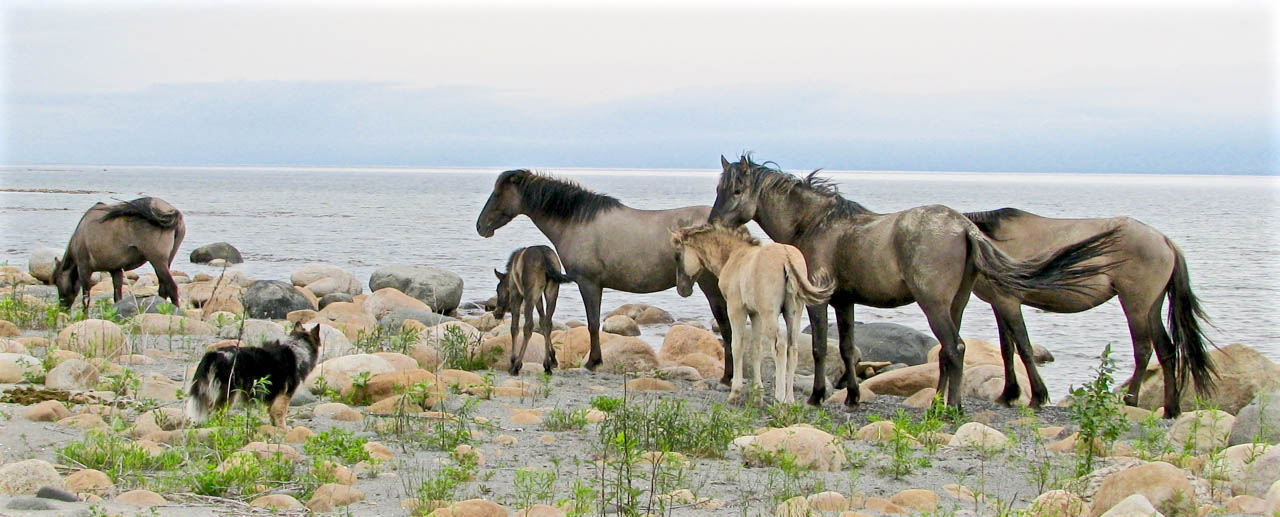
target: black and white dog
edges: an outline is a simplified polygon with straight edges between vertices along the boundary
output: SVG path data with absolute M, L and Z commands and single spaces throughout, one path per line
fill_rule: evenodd
M 199 423 L 212 411 L 230 404 L 252 399 L 270 403 L 269 415 L 274 426 L 283 427 L 291 397 L 316 365 L 320 354 L 320 325 L 315 325 L 309 333 L 301 324 L 297 324 L 287 338 L 264 344 L 260 347 L 235 347 L 206 352 L 196 370 L 189 392 L 187 407 L 188 419 Z

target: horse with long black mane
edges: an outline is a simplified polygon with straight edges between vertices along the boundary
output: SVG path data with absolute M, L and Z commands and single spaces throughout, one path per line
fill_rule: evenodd
M 979 272 L 1002 290 L 1089 290 L 1077 282 L 1113 268 L 1115 264 L 1085 263 L 1111 250 L 1116 231 L 1105 231 L 1059 249 L 1034 261 L 1018 261 L 1001 252 L 980 230 L 960 213 L 940 205 L 930 205 L 882 215 L 842 197 L 832 182 L 813 173 L 801 178 L 753 161 L 745 154 L 734 164 L 721 157 L 722 171 L 710 220 L 736 227 L 754 219 L 773 240 L 799 247 L 812 269 L 833 271 L 837 289 L 828 303 L 835 308 L 844 373 L 835 387 L 847 387 L 846 407 L 856 407 L 859 396 L 854 366 L 858 358 L 853 332 L 855 304 L 886 308 L 918 303 L 940 345 L 938 393 L 945 394 L 947 404 L 960 407 L 964 349 L 959 330 L 962 313 Z M 824 372 L 828 304 L 817 304 L 808 307 L 813 336 L 814 372 Z M 809 404 L 820 405 L 827 396 L 826 377 L 816 374 Z
M 134 269 L 149 261 L 153 267 L 159 283 L 159 296 L 170 299 L 175 306 L 179 306 L 179 292 L 169 268 L 185 235 L 185 225 L 182 213 L 164 200 L 151 197 L 144 197 L 108 206 L 100 202 L 91 207 L 81 218 L 61 259 L 56 261 L 53 277 L 63 308 L 71 308 L 77 294 L 77 287 L 82 288 L 84 308 L 88 312 L 92 273 L 98 271 L 110 272 L 113 283 L 113 297 L 115 302 L 121 301 L 125 271 Z
M 526 215 L 553 244 L 568 274 L 578 285 L 586 311 L 591 350 L 584 366 L 594 371 L 602 362 L 599 333 L 601 297 L 604 288 L 635 293 L 648 293 L 666 290 L 676 285 L 675 250 L 670 241 L 670 231 L 707 222 L 710 206 L 694 206 L 662 210 L 642 210 L 629 207 L 613 197 L 593 192 L 573 182 L 521 169 L 502 172 L 495 182 L 493 190 L 477 219 L 476 228 L 479 235 L 487 237 L 519 215 Z M 727 385 L 731 370 L 731 332 L 724 300 L 715 278 L 708 274 L 698 278 L 697 282 L 707 299 L 724 338 L 725 356 L 725 375 L 720 381 Z
M 516 249 L 508 258 L 506 272 L 493 270 L 499 282 L 496 289 L 497 306 L 492 314 L 500 321 L 508 310 L 511 315 L 511 348 L 509 373 L 514 376 L 519 374 L 534 327 L 533 312 L 536 307 L 539 316 L 541 331 L 544 338 L 545 352 L 543 364 L 545 372 L 549 374 L 558 364 L 550 336 L 552 321 L 558 299 L 559 285 L 574 280 L 561 272 L 562 266 L 557 254 L 547 246 L 538 245 Z M 523 343 L 518 338 L 521 313 L 526 320 L 523 335 Z
M 1022 261 L 1094 234 L 1114 230 L 1116 234 L 1111 252 L 1092 260 L 1096 263 L 1115 262 L 1116 266 L 1080 281 L 1085 290 L 1033 290 L 1010 292 L 1000 290 L 981 275 L 974 285 L 974 294 L 991 305 L 996 316 L 1005 371 L 1005 388 L 999 400 L 1007 405 L 1019 399 L 1022 391 L 1015 378 L 1013 354 L 1015 350 L 1025 364 L 1031 392 L 1030 405 L 1037 408 L 1048 400 L 1048 392 L 1031 356 L 1032 350 L 1020 307 L 1024 304 L 1049 312 L 1072 313 L 1091 309 L 1118 295 L 1131 332 L 1136 368 L 1128 384 L 1125 403 L 1136 406 L 1153 345 L 1163 370 L 1165 418 L 1179 415 L 1181 392 L 1189 377 L 1194 379 L 1196 389 L 1203 394 L 1212 389 L 1214 368 L 1205 348 L 1209 342 L 1199 324 L 1206 316 L 1191 288 L 1185 257 L 1177 245 L 1164 234 L 1132 218 L 1065 219 L 1044 217 L 1014 208 L 965 214 L 1005 253 Z M 1163 298 L 1169 299 L 1168 332 L 1162 322 Z

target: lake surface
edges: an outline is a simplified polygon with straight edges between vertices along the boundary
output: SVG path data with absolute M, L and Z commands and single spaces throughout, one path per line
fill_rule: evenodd
M 41 246 L 63 249 L 82 213 L 97 201 L 128 200 L 145 195 L 161 197 L 185 212 L 188 231 L 174 269 L 216 274 L 217 268 L 190 264 L 186 257 L 196 247 L 223 240 L 239 248 L 247 263 L 236 266 L 257 279 L 285 279 L 304 263 L 321 262 L 339 265 L 364 280 L 379 266 L 398 264 L 434 266 L 454 271 L 465 280 L 464 300 L 486 299 L 494 293 L 493 268 L 502 268 L 511 249 L 547 242 L 528 219 L 520 216 L 488 240 L 477 235 L 473 226 L 500 169 L 301 168 L 120 166 L 0 166 L 0 260 L 24 268 L 31 250 Z M 829 172 L 845 195 L 880 213 L 939 202 L 965 212 L 1013 206 L 1051 217 L 1131 216 L 1156 228 L 1177 242 L 1187 256 L 1194 289 L 1216 326 L 1209 334 L 1218 344 L 1245 343 L 1280 362 L 1280 262 L 1277 258 L 1280 177 L 1231 176 L 987 173 Z M 1055 400 L 1065 394 L 1069 386 L 1087 381 L 1105 344 L 1112 343 L 1124 379 L 1132 366 L 1131 342 L 1119 303 L 1115 300 L 1081 314 L 1055 314 L 1025 309 L 1031 340 L 1049 348 L 1058 359 L 1042 369 Z M 717 170 L 550 170 L 637 208 L 658 209 L 713 202 Z M 606 291 L 604 312 L 631 301 L 661 306 L 678 318 L 698 318 L 710 323 L 710 312 L 700 294 L 684 300 L 673 291 L 644 295 Z M 961 336 L 999 342 L 990 308 L 974 297 L 966 310 Z M 928 331 L 924 317 L 915 305 L 892 309 L 858 308 L 858 321 L 889 321 Z M 556 319 L 584 319 L 584 310 L 576 289 L 568 285 L 561 292 Z

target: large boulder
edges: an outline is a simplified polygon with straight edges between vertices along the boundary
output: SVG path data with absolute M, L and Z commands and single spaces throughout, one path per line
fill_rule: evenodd
M 0 353 L 0 383 L 17 383 L 23 381 L 28 373 L 35 375 L 43 374 L 43 367 L 39 359 L 29 355 L 13 353 Z
M 927 363 L 893 370 L 876 375 L 859 384 L 878 394 L 908 397 L 925 388 L 936 388 L 939 376 L 939 367 L 937 363 Z
M 1094 496 L 1091 511 L 1091 517 L 1099 517 L 1126 498 L 1134 494 L 1141 494 L 1155 506 L 1160 506 L 1165 502 L 1175 498 L 1180 498 L 1184 501 L 1194 501 L 1195 493 L 1190 482 L 1179 468 L 1164 462 L 1153 462 L 1136 466 L 1110 474 L 1104 480 Z
M 56 339 L 56 343 L 60 348 L 73 351 L 90 358 L 97 357 L 109 359 L 113 359 L 125 353 L 129 347 L 129 343 L 120 327 L 114 323 L 106 320 L 88 319 L 70 325 L 61 330 Z
M 854 323 L 854 342 L 860 353 L 860 361 L 882 361 L 912 365 L 922 364 L 928 361 L 927 355 L 929 350 L 939 343 L 933 336 L 903 325 L 879 322 L 875 323 Z M 838 336 L 833 325 L 827 336 Z
M 377 322 L 379 326 L 395 331 L 400 331 L 403 327 L 404 321 L 411 320 L 417 321 L 428 327 L 436 326 L 446 322 L 457 321 L 457 319 L 427 310 L 423 310 L 405 307 L 401 307 L 385 312 L 382 317 Z
M 834 472 L 842 469 L 845 457 L 843 447 L 833 435 L 803 424 L 771 430 L 755 437 L 746 451 L 747 457 L 759 461 L 766 460 L 770 456 L 786 453 L 794 457 L 796 466 L 813 470 Z
M 1224 453 L 1226 460 L 1226 470 L 1233 492 L 1238 495 L 1248 495 L 1264 498 L 1271 484 L 1280 478 L 1280 446 L 1255 446 L 1251 444 L 1230 447 Z
M 666 324 L 674 322 L 674 318 L 666 311 L 660 308 L 644 304 L 625 304 L 610 312 L 604 316 L 605 321 L 612 316 L 621 315 L 626 316 L 641 325 L 658 324 Z
M 78 359 L 64 360 L 46 373 L 45 384 L 48 388 L 64 390 L 92 390 L 99 382 L 99 372 L 97 368 L 85 361 Z
M 37 459 L 32 459 L 8 464 L 0 468 L 0 494 L 16 495 L 33 494 L 43 487 L 48 486 L 60 489 L 65 489 L 65 482 L 50 463 Z
M 56 260 L 60 259 L 62 255 L 62 250 L 46 247 L 41 247 L 33 251 L 29 259 L 28 267 L 28 271 L 31 276 L 44 283 L 52 283 L 52 277 Z
M 452 272 L 438 268 L 423 266 L 387 266 L 377 270 L 370 276 L 369 287 L 374 291 L 387 287 L 394 287 L 402 292 L 423 302 L 443 315 L 449 313 L 457 308 L 461 300 L 463 285 L 461 277 Z
M 1229 441 L 1230 445 L 1238 445 L 1257 441 L 1274 444 L 1280 443 L 1280 391 L 1264 391 L 1258 393 L 1250 404 L 1241 409 L 1236 415 Z
M 660 359 L 667 362 L 678 362 L 687 355 L 700 353 L 722 361 L 724 357 L 724 349 L 718 336 L 706 330 L 686 325 L 677 324 L 672 326 L 664 337 L 663 342 L 658 354 Z
M 620 335 L 633 337 L 640 335 L 640 331 L 636 322 L 628 316 L 619 314 L 611 316 L 604 320 L 601 329 L 604 331 Z
M 130 318 L 138 314 L 145 313 L 160 314 L 162 307 L 172 307 L 172 304 L 166 299 L 156 296 L 138 297 L 131 295 L 124 295 L 120 301 L 114 304 L 115 309 L 120 317 L 125 318 Z
M 252 283 L 243 295 L 242 300 L 247 315 L 252 318 L 284 320 L 289 312 L 304 309 L 315 309 L 314 305 L 300 292 L 287 282 L 270 280 L 260 280 Z
M 1220 450 L 1226 447 L 1235 420 L 1233 416 L 1222 411 L 1216 410 L 1196 410 L 1182 413 L 1174 423 L 1169 432 L 1168 441 L 1176 450 L 1188 450 L 1200 454 Z
M 371 379 L 374 375 L 396 371 L 395 367 L 387 360 L 372 354 L 354 354 L 326 360 L 317 366 L 304 381 L 304 386 L 312 390 L 318 378 L 324 378 L 327 384 L 341 392 L 349 392 L 352 386 L 352 379 L 367 371 Z
M 1247 405 L 1260 393 L 1280 390 L 1280 366 L 1250 347 L 1240 344 L 1232 344 L 1209 352 L 1208 356 L 1212 360 L 1218 374 L 1214 390 L 1205 399 L 1206 403 L 1228 413 L 1234 414 Z M 1153 362 L 1154 367 L 1148 367 L 1147 377 L 1141 388 L 1138 406 L 1152 410 L 1163 406 L 1163 376 L 1157 362 Z M 1181 394 L 1181 408 L 1195 407 L 1195 381 L 1190 379 Z
M 261 346 L 262 344 L 286 338 L 287 333 L 283 326 L 272 321 L 256 319 L 247 319 L 242 322 L 244 326 L 236 325 L 227 325 L 221 328 L 219 337 L 226 339 L 233 339 L 238 338 L 246 346 Z
M 617 372 L 639 372 L 653 370 L 659 366 L 658 358 L 652 347 L 640 339 L 632 337 L 620 337 L 601 345 L 602 358 L 604 371 Z
M 364 301 L 364 309 L 374 317 L 380 319 L 387 314 L 395 310 L 405 308 L 425 312 L 431 312 L 431 307 L 419 300 L 409 296 L 392 287 L 388 287 L 377 290 Z
M 226 242 L 219 242 L 199 247 L 192 251 L 189 257 L 189 261 L 194 264 L 206 264 L 216 259 L 221 259 L 230 264 L 234 264 L 243 263 L 243 259 L 239 251 L 232 245 Z
M 291 273 L 290 281 L 293 285 L 306 288 L 318 297 L 339 293 L 354 296 L 363 293 L 363 287 L 358 278 L 339 267 L 328 264 L 309 264 Z

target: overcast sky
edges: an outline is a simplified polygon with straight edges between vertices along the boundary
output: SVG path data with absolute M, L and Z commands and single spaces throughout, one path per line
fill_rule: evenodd
M 1277 173 L 1276 10 L 1271 3 L 1244 1 L 1217 8 L 1202 4 L 1019 8 L 1016 4 L 812 4 L 788 8 L 720 3 L 695 7 L 618 5 L 604 9 L 569 4 L 463 7 L 453 5 L 252 4 L 13 3 L 3 8 L 3 163 L 230 164 L 713 168 L 721 155 L 747 150 L 797 169 Z

